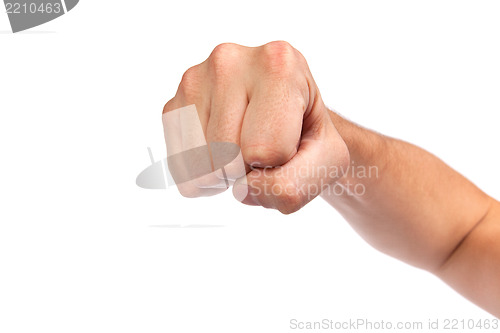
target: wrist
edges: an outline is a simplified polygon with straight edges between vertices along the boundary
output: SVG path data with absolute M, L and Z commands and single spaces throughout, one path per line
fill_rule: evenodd
M 379 178 L 381 170 L 385 167 L 388 139 L 384 136 L 362 127 L 345 119 L 334 111 L 330 109 L 329 113 L 330 119 L 344 141 L 349 151 L 350 158 L 349 165 L 344 174 L 345 175 L 336 182 L 342 186 L 354 186 L 361 183 L 365 185 Z

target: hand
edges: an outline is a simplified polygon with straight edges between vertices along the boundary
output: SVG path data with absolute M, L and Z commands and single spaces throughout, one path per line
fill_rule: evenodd
M 222 169 L 188 181 L 176 181 L 181 194 L 188 197 L 212 195 L 225 191 L 229 180 L 233 185 L 233 194 L 242 203 L 276 209 L 285 214 L 295 212 L 321 193 L 324 188 L 336 182 L 343 174 L 350 162 L 348 149 L 331 120 L 304 57 L 288 43 L 279 41 L 253 48 L 232 44 L 222 44 L 216 47 L 207 60 L 185 72 L 175 97 L 166 104 L 164 110 L 165 135 L 169 157 L 184 150 L 202 147 L 205 140 L 211 147 L 214 143 L 229 142 L 241 147 L 239 157 Z M 169 161 L 169 169 L 181 170 L 180 163 Z M 181 116 L 172 112 L 180 108 L 185 111 Z M 197 163 L 184 161 L 186 168 Z M 196 110 L 194 118 L 188 111 Z

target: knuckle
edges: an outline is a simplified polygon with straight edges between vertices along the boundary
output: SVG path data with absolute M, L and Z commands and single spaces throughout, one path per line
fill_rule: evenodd
M 199 92 L 199 87 L 201 79 L 198 66 L 195 66 L 190 68 L 184 73 L 180 83 L 178 91 L 184 98 L 189 99 L 193 99 Z
M 238 48 L 238 45 L 233 43 L 223 43 L 218 45 L 217 45 L 212 52 L 211 57 L 217 58 L 220 57 L 224 57 L 235 53 Z
M 198 81 L 199 79 L 199 69 L 198 65 L 196 66 L 190 67 L 190 68 L 186 70 L 182 77 L 181 83 L 190 83 L 194 81 Z
M 285 41 L 274 41 L 264 45 L 264 49 L 272 54 L 277 54 L 275 53 L 281 54 L 292 53 L 294 49 L 292 45 L 289 43 Z
M 230 43 L 224 43 L 215 47 L 210 56 L 208 63 L 210 68 L 215 75 L 225 74 L 226 73 L 235 66 L 239 58 L 239 49 L 238 45 Z
M 264 63 L 268 69 L 269 69 L 273 72 L 286 73 L 291 71 L 293 67 L 297 64 L 297 58 L 298 60 L 297 52 L 288 42 L 282 41 L 276 41 L 264 45 L 262 49 L 263 53 Z
M 174 99 L 172 99 L 168 101 L 163 108 L 163 113 L 166 113 L 172 111 L 176 109 L 176 103 Z

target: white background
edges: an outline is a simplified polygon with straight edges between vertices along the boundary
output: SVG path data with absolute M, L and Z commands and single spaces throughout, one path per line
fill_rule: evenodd
M 500 198 L 498 114 L 500 110 L 500 3 L 496 1 L 164 1 L 84 0 L 65 16 L 24 33 L 11 35 L 6 14 L 0 14 L 0 271 L 0 332 L 290 332 L 289 319 L 305 321 L 365 318 L 375 321 L 492 318 L 433 276 L 377 252 L 364 243 L 332 208 L 319 198 L 291 217 L 257 207 L 246 207 L 234 200 L 229 192 L 217 197 L 190 200 L 181 197 L 173 187 L 165 191 L 147 191 L 135 186 L 135 176 L 150 164 L 146 148 L 150 145 L 158 159 L 166 156 L 161 121 L 162 105 L 173 96 L 184 70 L 204 60 L 218 43 L 231 42 L 254 46 L 278 39 L 287 40 L 305 55 L 326 102 L 350 119 L 381 132 L 413 142 L 433 152 L 496 198 Z M 175 228 L 166 226 L 191 224 L 222 225 L 216 228 Z

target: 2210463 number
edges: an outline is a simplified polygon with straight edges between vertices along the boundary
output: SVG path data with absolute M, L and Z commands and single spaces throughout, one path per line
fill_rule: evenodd
M 44 13 L 51 14 L 53 13 L 58 14 L 62 12 L 62 8 L 61 3 L 43 3 L 39 4 L 35 3 L 5 3 L 7 14 L 31 14 Z
M 467 320 L 447 319 L 444 322 L 444 330 L 464 330 L 468 329 L 470 330 L 474 329 L 487 330 L 495 330 L 499 328 L 499 319 L 488 320 L 490 319 L 481 320 L 477 320 L 471 319 Z

